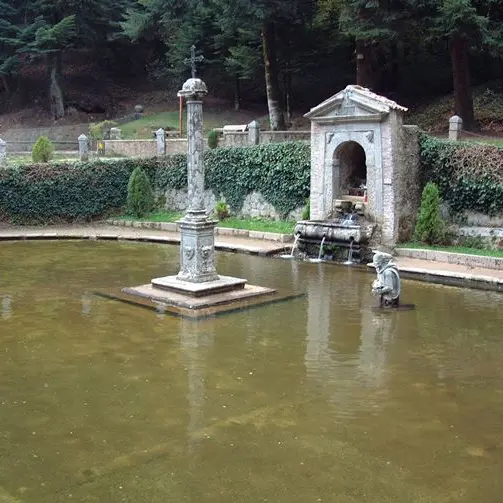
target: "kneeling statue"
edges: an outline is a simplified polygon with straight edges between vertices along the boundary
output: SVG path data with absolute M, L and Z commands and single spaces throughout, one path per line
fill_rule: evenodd
M 380 295 L 380 307 L 399 307 L 400 285 L 400 278 L 396 264 L 392 260 L 392 256 L 387 253 L 376 251 L 374 255 L 372 264 L 375 268 L 377 273 L 377 278 L 372 285 L 372 295 Z

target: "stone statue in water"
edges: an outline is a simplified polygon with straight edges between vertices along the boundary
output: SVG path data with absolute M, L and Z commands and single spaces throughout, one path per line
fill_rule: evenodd
M 376 251 L 374 255 L 372 264 L 375 268 L 377 273 L 377 278 L 372 285 L 372 295 L 380 295 L 380 307 L 399 307 L 400 285 L 400 278 L 396 264 L 392 260 L 392 256 L 387 253 Z

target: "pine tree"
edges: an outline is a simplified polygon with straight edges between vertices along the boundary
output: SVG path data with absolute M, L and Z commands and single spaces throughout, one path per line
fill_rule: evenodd
M 8 2 L 0 0 L 0 12 L 2 12 L 2 17 L 0 20 L 0 77 L 5 93 L 10 94 L 10 86 L 9 82 L 12 76 L 15 75 L 19 65 L 19 58 L 17 51 L 20 44 L 19 37 L 19 29 L 17 25 L 19 21 L 20 11 L 18 3 L 14 1 Z

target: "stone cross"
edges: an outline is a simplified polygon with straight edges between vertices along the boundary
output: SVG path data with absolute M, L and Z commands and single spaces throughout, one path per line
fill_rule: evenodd
M 88 139 L 86 135 L 82 134 L 78 137 L 79 149 L 79 157 L 81 161 L 87 161 L 89 158 L 89 148 Z
M 0 137 L 0 165 L 4 163 L 6 161 L 6 157 L 7 143 L 3 140 Z
M 196 78 L 196 63 L 201 62 L 205 59 L 203 55 L 197 56 L 195 54 L 195 49 L 196 49 L 195 45 L 191 45 L 191 54 L 190 58 L 185 59 L 183 63 L 190 65 L 191 67 L 191 74 L 192 78 Z

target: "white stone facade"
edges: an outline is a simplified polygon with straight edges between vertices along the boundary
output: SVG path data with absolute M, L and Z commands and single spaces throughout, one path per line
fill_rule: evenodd
M 417 177 L 420 159 L 407 157 L 407 146 L 402 144 L 406 135 L 402 134 L 403 114 L 407 109 L 390 100 L 359 86 L 351 85 L 312 109 L 305 116 L 311 120 L 311 177 L 310 212 L 312 220 L 328 220 L 334 215 L 334 201 L 344 195 L 345 179 L 349 176 L 342 160 L 344 147 L 356 143 L 363 149 L 365 156 L 365 176 L 368 201 L 365 207 L 365 216 L 380 226 L 382 243 L 386 245 L 391 245 L 397 242 L 402 219 L 414 220 L 414 215 L 407 209 L 407 215 L 400 215 L 400 200 L 403 195 L 398 190 L 405 185 L 403 177 Z M 410 196 L 415 201 L 418 197 L 414 194 Z

